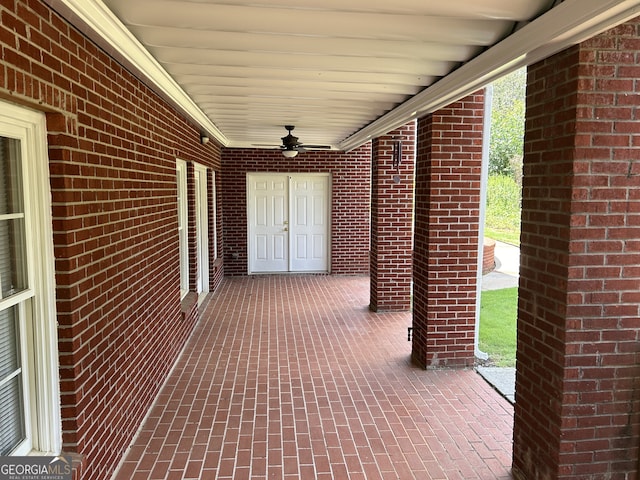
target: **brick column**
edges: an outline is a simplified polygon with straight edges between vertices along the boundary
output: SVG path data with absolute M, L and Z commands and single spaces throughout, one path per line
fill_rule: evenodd
M 637 478 L 640 440 L 640 165 L 640 94 L 639 21 L 617 28 L 532 66 L 529 70 L 524 168 L 516 397 L 514 435 L 514 474 L 520 479 Z
M 415 363 L 424 367 L 462 367 L 474 364 L 474 348 L 480 205 L 480 195 L 484 107 L 484 90 L 419 120 L 417 130 L 416 192 L 414 263 L 414 300 L 412 357 Z
M 411 305 L 412 257 L 413 188 L 415 155 L 415 121 L 392 132 L 385 136 L 372 140 L 372 187 L 371 210 L 371 244 L 370 267 L 371 289 L 370 308 L 374 311 L 400 311 L 409 310 Z

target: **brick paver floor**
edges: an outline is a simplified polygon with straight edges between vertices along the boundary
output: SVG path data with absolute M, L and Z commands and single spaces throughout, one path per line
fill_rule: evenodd
M 472 370 L 448 370 L 426 371 L 411 365 L 407 328 L 411 323 L 411 313 L 373 313 L 368 310 L 369 278 L 361 277 L 317 276 L 291 276 L 228 277 L 208 302 L 202 318 L 120 468 L 117 479 L 484 479 L 510 479 L 513 407 Z

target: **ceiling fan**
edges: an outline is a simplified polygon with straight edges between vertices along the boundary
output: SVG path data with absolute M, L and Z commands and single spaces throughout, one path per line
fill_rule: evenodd
M 303 153 L 309 150 L 327 150 L 332 147 L 328 145 L 305 145 L 299 142 L 298 137 L 294 136 L 292 132 L 296 126 L 286 125 L 284 128 L 288 131 L 287 135 L 281 138 L 283 144 L 279 147 L 285 157 L 293 158 L 299 153 Z

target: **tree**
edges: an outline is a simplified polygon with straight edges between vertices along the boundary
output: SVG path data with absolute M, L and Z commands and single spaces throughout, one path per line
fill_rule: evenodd
M 523 154 L 524 136 L 525 97 L 526 89 L 526 69 L 522 68 L 494 82 L 493 87 L 493 103 L 492 107 L 489 164 L 489 175 L 503 175 L 511 177 L 519 183 L 521 178 L 522 158 Z

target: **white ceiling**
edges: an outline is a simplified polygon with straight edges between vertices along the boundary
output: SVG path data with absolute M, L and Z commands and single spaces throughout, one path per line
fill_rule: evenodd
M 192 118 L 205 131 L 226 146 L 278 145 L 287 125 L 296 125 L 295 133 L 303 143 L 331 145 L 335 148 L 351 149 L 416 117 L 434 110 L 477 89 L 506 72 L 546 56 L 638 14 L 640 0 L 346 0 L 46 0 Z

